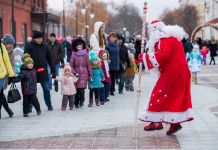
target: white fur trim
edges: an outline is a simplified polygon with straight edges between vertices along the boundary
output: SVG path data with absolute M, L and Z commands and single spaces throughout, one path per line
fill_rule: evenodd
M 159 65 L 156 59 L 155 54 L 156 53 L 150 53 L 149 56 L 152 63 L 155 68 L 159 67 Z
M 193 111 L 191 108 L 183 112 L 150 112 L 146 110 L 145 110 L 138 115 L 138 119 L 142 121 L 149 122 L 158 122 L 175 123 L 179 123 L 191 120 L 194 118 Z
M 109 67 L 108 62 L 107 60 L 104 60 L 105 68 L 107 77 L 110 77 L 109 71 Z
M 178 26 L 179 25 L 175 25 L 173 26 L 165 26 L 163 27 L 159 30 L 155 30 L 150 32 L 150 41 L 149 39 L 147 46 L 146 44 L 146 48 L 148 48 L 150 52 L 155 52 L 155 44 L 159 41 L 160 41 L 161 38 L 165 38 L 174 37 L 181 41 L 187 34 L 182 27 Z

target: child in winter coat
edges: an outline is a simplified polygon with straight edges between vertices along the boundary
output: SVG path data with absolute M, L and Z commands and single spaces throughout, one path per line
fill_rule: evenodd
M 88 79 L 92 77 L 92 71 L 88 53 L 87 52 L 86 47 L 86 43 L 80 38 L 78 38 L 72 41 L 72 50 L 73 50 L 70 62 L 71 70 L 72 68 L 72 73 L 78 77 L 79 78 L 75 85 L 77 91 L 75 99 L 75 107 L 78 108 L 83 106 L 84 105 L 85 97 L 85 90 L 87 87 L 87 85 Z
M 194 45 L 193 48 L 192 52 L 188 55 L 187 56 L 189 61 L 188 63 L 191 73 L 192 71 L 193 76 L 193 80 L 195 83 L 196 85 L 197 83 L 197 73 L 201 71 L 200 69 L 202 57 L 200 52 L 199 51 L 199 45 Z
M 103 86 L 100 90 L 100 101 L 101 105 L 104 105 L 104 103 L 109 101 L 108 96 L 109 98 L 109 90 L 110 84 L 111 78 L 110 80 L 109 65 L 109 55 L 108 51 L 104 50 L 100 50 L 99 53 L 99 57 L 101 60 L 101 67 L 103 71 L 105 80 L 102 81 L 103 85 Z
M 38 99 L 36 95 L 37 91 L 37 83 L 36 72 L 34 68 L 33 67 L 33 60 L 28 53 L 24 54 L 22 58 L 23 64 L 20 69 L 20 73 L 15 80 L 15 82 L 20 82 L 21 80 L 21 85 L 23 97 L 23 113 L 24 117 L 28 117 L 29 109 L 29 103 L 31 100 L 31 102 L 35 108 L 37 112 L 37 115 L 40 115 L 41 113 L 40 105 Z
M 61 110 L 64 111 L 65 111 L 69 100 L 69 109 L 72 110 L 73 110 L 75 97 L 76 91 L 76 89 L 74 83 L 77 82 L 78 78 L 74 76 L 71 72 L 71 68 L 69 63 L 66 63 L 64 68 L 64 72 L 63 76 L 59 77 L 56 78 L 56 80 L 61 82 L 61 93 L 63 96 L 62 101 L 62 105 Z
M 135 76 L 137 66 L 136 65 L 135 61 L 134 56 L 133 54 L 129 52 L 129 53 L 128 55 L 131 63 L 131 67 L 127 68 L 125 72 L 125 87 L 127 91 L 132 91 L 130 92 L 134 91 L 133 81 Z
M 203 57 L 202 64 L 206 65 L 206 57 L 207 59 L 208 50 L 207 46 L 203 46 L 201 50 L 201 54 Z
M 93 105 L 93 93 L 95 96 L 95 100 L 96 106 L 100 106 L 100 100 L 99 102 L 100 96 L 100 89 L 102 86 L 102 81 L 104 81 L 104 76 L 103 71 L 102 71 L 100 62 L 96 52 L 93 50 L 92 49 L 89 53 L 90 61 L 92 66 L 92 70 L 93 76 L 89 81 L 89 88 L 90 90 L 89 97 L 90 95 L 89 99 L 89 103 L 88 107 L 92 107 Z

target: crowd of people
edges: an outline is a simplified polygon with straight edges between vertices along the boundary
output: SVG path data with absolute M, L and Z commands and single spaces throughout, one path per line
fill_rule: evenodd
M 53 110 L 51 91 L 53 87 L 57 93 L 61 89 L 60 94 L 63 95 L 61 107 L 62 112 L 66 110 L 69 102 L 69 110 L 73 110 L 75 108 L 80 108 L 84 106 L 85 98 L 89 101 L 88 107 L 94 107 L 94 101 L 96 106 L 104 105 L 105 103 L 110 101 L 108 96 L 115 96 L 116 85 L 118 85 L 117 89 L 119 94 L 123 94 L 124 90 L 131 92 L 134 91 L 133 81 L 137 68 L 135 58 L 137 58 L 137 51 L 140 51 L 140 42 L 134 46 L 134 42 L 128 43 L 125 42 L 125 38 L 120 34 L 113 32 L 109 33 L 106 37 L 105 30 L 105 26 L 103 22 L 96 22 L 94 26 L 94 32 L 90 38 L 90 42 L 86 43 L 81 37 L 78 37 L 73 39 L 69 37 L 61 38 L 54 33 L 51 33 L 48 39 L 44 41 L 42 32 L 38 31 L 34 31 L 32 37 L 28 39 L 23 49 L 23 55 L 21 59 L 21 64 L 17 72 L 14 62 L 14 49 L 15 39 L 10 33 L 4 36 L 1 41 L 1 66 L 0 87 L 1 91 L 0 98 L 1 99 L 0 108 L 3 106 L 11 118 L 15 113 L 10 109 L 5 95 L 5 91 L 8 84 L 21 82 L 21 87 L 23 103 L 23 116 L 27 118 L 32 111 L 32 107 L 36 108 L 37 115 L 41 114 L 40 104 L 37 95 L 37 83 L 41 84 L 45 103 L 49 111 Z M 89 98 L 85 97 L 86 88 L 89 88 Z M 62 67 L 63 71 L 59 72 Z
M 143 53 L 141 53 L 141 41 L 140 37 L 130 38 L 128 44 L 120 33 L 110 32 L 106 37 L 105 30 L 105 26 L 103 22 L 96 22 L 94 26 L 94 32 L 91 36 L 88 44 L 80 36 L 71 40 L 69 37 L 65 39 L 57 37 L 55 33 L 51 33 L 49 39 L 44 42 L 42 32 L 34 30 L 32 39 L 28 41 L 24 48 L 24 53 L 22 57 L 22 63 L 19 73 L 14 64 L 13 46 L 15 41 L 12 35 L 8 34 L 4 36 L 1 42 L 0 65 L 0 110 L 3 104 L 3 106 L 11 118 L 14 114 L 9 107 L 4 92 L 8 84 L 13 83 L 21 82 L 21 86 L 23 98 L 23 116 L 27 118 L 32 111 L 32 105 L 36 110 L 38 116 L 42 113 L 39 101 L 37 97 L 37 83 L 40 83 L 43 90 L 44 100 L 49 111 L 53 111 L 51 91 L 54 84 L 55 92 L 59 92 L 59 81 L 61 86 L 62 102 L 60 110 L 65 112 L 69 104 L 69 110 L 78 109 L 84 106 L 85 99 L 88 99 L 88 107 L 98 107 L 110 102 L 110 96 L 115 96 L 116 89 L 119 94 L 123 94 L 125 88 L 126 92 L 131 92 L 135 91 L 133 82 L 140 62 L 143 62 L 145 68 L 150 69 L 156 68 L 159 72 L 159 77 L 150 97 L 150 101 L 144 110 L 138 116 L 139 120 L 151 123 L 143 128 L 148 131 L 164 129 L 162 123 L 168 123 L 171 125 L 166 135 L 172 135 L 182 128 L 181 123 L 193 120 L 190 84 L 191 77 L 190 70 L 195 76 L 200 70 L 201 62 L 206 66 L 207 55 L 209 51 L 211 59 L 210 64 L 215 64 L 214 56 L 217 56 L 217 42 L 212 36 L 211 41 L 203 41 L 199 38 L 193 43 L 181 38 L 185 36 L 185 30 L 178 26 L 166 26 L 162 21 L 154 20 L 148 27 L 150 38 Z M 85 97 L 87 86 L 89 90 L 89 98 Z M 62 66 L 64 72 L 59 72 Z M 67 61 L 64 61 L 65 56 Z

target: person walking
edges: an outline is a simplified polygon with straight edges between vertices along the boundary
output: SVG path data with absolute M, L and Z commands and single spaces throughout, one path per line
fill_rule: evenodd
M 151 94 L 149 102 L 143 110 L 138 116 L 138 119 L 145 122 L 150 122 L 149 125 L 144 126 L 144 130 L 147 131 L 161 130 L 163 127 L 162 123 L 169 123 L 170 127 L 166 133 L 168 135 L 172 135 L 182 129 L 181 123 L 193 120 L 194 119 L 193 114 L 191 98 L 190 86 L 191 82 L 191 75 L 186 60 L 183 46 L 181 38 L 185 36 L 185 32 L 184 29 L 178 26 L 167 26 L 161 21 L 156 20 L 151 22 L 148 27 L 150 32 L 149 48 L 148 53 L 144 53 L 139 55 L 139 61 L 145 63 L 145 68 L 150 69 L 156 68 L 159 70 L 160 74 Z
M 22 58 L 23 64 L 21 67 L 21 71 L 19 75 L 18 75 L 14 81 L 17 82 L 21 82 L 22 93 L 23 97 L 23 116 L 25 117 L 29 117 L 29 103 L 31 102 L 35 108 L 37 112 L 37 115 L 41 115 L 41 110 L 39 102 L 37 96 L 36 97 L 37 91 L 37 84 L 36 71 L 33 66 L 34 63 L 33 60 L 27 52 L 26 54 L 24 54 Z
M 49 82 L 49 77 L 47 68 L 49 66 L 51 70 L 52 78 L 54 78 L 56 77 L 56 73 L 55 68 L 53 63 L 52 65 L 52 60 L 51 53 L 48 46 L 43 42 L 43 34 L 39 31 L 34 31 L 33 34 L 33 39 L 25 48 L 24 53 L 29 53 L 34 62 L 34 68 L 37 72 L 37 82 L 40 83 L 43 90 L 44 99 L 46 104 L 49 111 L 52 111 L 53 109 L 51 99 L 50 89 Z
M 94 33 L 91 35 L 90 40 L 90 48 L 94 50 L 97 54 L 98 55 L 100 50 L 105 49 L 106 45 L 107 45 L 104 30 L 105 32 L 105 26 L 103 22 L 99 22 L 99 21 L 95 23 L 94 26 Z
M 209 65 L 213 64 L 212 63 L 212 61 L 214 66 L 216 64 L 215 59 L 215 58 L 217 55 L 217 43 L 214 37 L 212 37 L 210 42 L 209 43 L 210 56 L 211 58 Z
M 7 50 L 4 45 L 0 39 L 0 120 L 1 118 L 1 112 L 2 104 L 3 106 L 11 118 L 14 114 L 10 108 L 9 107 L 7 101 L 3 92 L 4 88 L 4 82 L 5 78 L 15 77 L 13 76 L 15 76 L 12 65 L 11 66 L 10 58 L 8 54 Z M 13 43 L 15 42 L 13 38 L 10 36 L 5 36 L 4 41 L 6 43 Z
M 72 73 L 77 77 L 79 78 L 75 85 L 77 91 L 75 99 L 75 106 L 76 108 L 83 107 L 85 99 L 85 90 L 87 87 L 87 83 L 89 78 L 92 78 L 92 71 L 88 53 L 87 52 L 86 48 L 86 44 L 81 38 L 77 38 L 72 41 L 72 50 L 73 50 L 70 62 L 70 65 L 72 69 Z
M 69 63 L 66 63 L 64 68 L 64 72 L 62 76 L 56 78 L 55 80 L 60 81 L 61 83 L 61 94 L 63 95 L 62 102 L 61 110 L 64 111 L 65 111 L 69 100 L 69 110 L 73 110 L 74 106 L 74 105 L 76 90 L 74 83 L 77 82 L 78 78 L 73 75 L 71 71 L 71 67 Z
M 115 88 L 115 83 L 118 76 L 118 75 L 120 68 L 120 52 L 119 47 L 117 43 L 117 36 L 115 32 L 111 32 L 108 37 L 109 42 L 108 43 L 108 47 L 107 45 L 106 49 L 108 52 L 110 56 L 110 59 L 109 68 L 111 80 L 110 95 L 114 96 Z
M 51 56 L 52 64 L 54 64 L 56 72 L 56 76 L 59 76 L 60 62 L 60 61 L 62 58 L 64 54 L 65 53 L 63 48 L 62 48 L 61 44 L 59 44 L 56 38 L 56 37 L 55 33 L 51 33 L 50 36 L 50 38 L 47 44 L 50 50 Z M 58 93 L 58 83 L 55 79 L 54 84 L 56 93 L 57 91 Z
M 200 52 L 203 57 L 202 64 L 206 65 L 207 64 L 207 60 L 208 48 L 207 46 L 203 46 Z

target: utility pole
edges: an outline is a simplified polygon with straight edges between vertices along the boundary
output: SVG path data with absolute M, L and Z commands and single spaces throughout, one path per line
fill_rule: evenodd
M 76 4 L 76 38 L 78 35 L 78 6 Z
M 14 0 L 12 0 L 11 6 L 12 8 L 12 15 L 11 18 L 12 16 L 11 21 L 12 34 L 16 42 L 16 26 L 14 16 Z M 15 45 L 16 47 L 16 44 Z
M 64 0 L 63 1 L 63 34 L 64 38 L 66 35 L 65 22 L 65 7 Z

